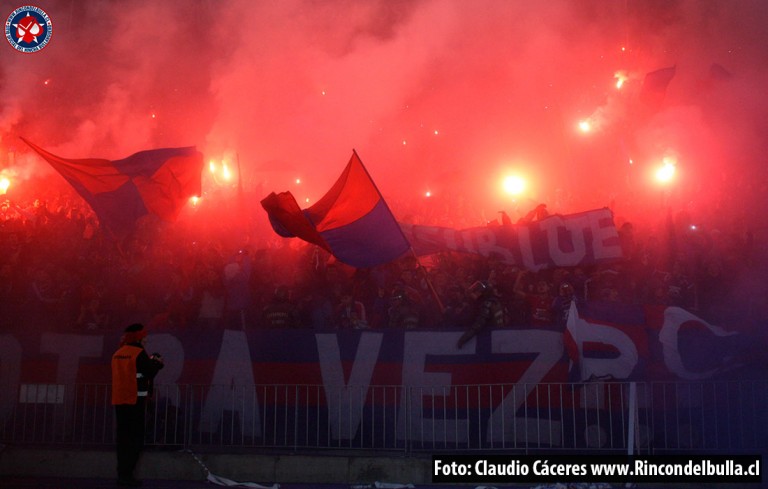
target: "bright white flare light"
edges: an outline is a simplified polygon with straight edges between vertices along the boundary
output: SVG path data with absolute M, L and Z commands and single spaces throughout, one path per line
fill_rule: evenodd
M 667 183 L 671 181 L 674 177 L 676 170 L 674 161 L 668 158 L 665 158 L 662 165 L 656 172 L 656 178 L 659 182 L 663 183 Z
M 625 81 L 627 81 L 628 77 L 625 72 L 621 71 L 617 71 L 614 75 L 614 77 L 616 80 L 615 86 L 617 90 L 621 89 Z
M 590 132 L 592 128 L 589 120 L 583 120 L 578 123 L 579 130 L 583 133 L 587 133 Z
M 512 175 L 514 176 L 507 176 L 503 181 L 503 187 L 506 192 L 511 195 L 518 195 L 522 193 L 525 189 L 525 181 L 521 177 Z
M 7 191 L 10 186 L 10 181 L 8 178 L 4 177 L 0 179 L 0 195 L 6 194 Z

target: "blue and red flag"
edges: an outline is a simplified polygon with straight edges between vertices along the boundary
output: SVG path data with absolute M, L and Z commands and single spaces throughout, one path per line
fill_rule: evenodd
M 123 237 L 129 234 L 139 218 L 151 214 L 167 221 L 174 221 L 190 197 L 201 195 L 202 154 L 193 147 L 157 149 L 138 152 L 124 159 L 112 161 L 98 158 L 76 159 L 67 159 L 52 154 L 22 138 L 31 147 L 65 178 L 90 206 L 96 214 L 101 224 L 117 237 Z
M 749 339 L 732 331 L 713 325 L 680 307 L 661 305 L 648 305 L 593 301 L 577 309 L 575 302 L 571 304 L 563 339 L 568 356 L 578 368 L 579 380 L 586 380 L 592 377 L 611 377 L 616 379 L 635 378 L 662 380 L 669 378 L 670 374 L 677 378 L 695 380 L 709 378 L 740 366 L 739 361 L 748 361 L 744 353 Z
M 400 227 L 357 154 L 353 152 L 351 159 L 339 178 L 329 191 L 315 205 L 301 211 L 291 192 L 272 193 L 260 202 L 268 214 L 273 229 L 282 237 L 296 237 L 324 248 L 340 261 L 357 268 L 367 268 L 393 261 L 411 248 Z

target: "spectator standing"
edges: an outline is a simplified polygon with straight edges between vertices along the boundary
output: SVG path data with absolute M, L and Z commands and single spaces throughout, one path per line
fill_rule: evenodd
M 368 324 L 366 314 L 366 309 L 363 303 L 355 299 L 351 291 L 348 290 L 343 292 L 335 309 L 334 317 L 337 329 L 364 329 L 368 328 Z
M 559 287 L 558 294 L 553 300 L 551 308 L 553 319 L 553 324 L 558 327 L 558 329 L 564 331 L 567 325 L 568 316 L 570 309 L 571 302 L 576 302 L 577 308 L 581 306 L 583 303 L 575 293 L 574 287 L 568 282 L 562 282 Z
M 443 310 L 442 326 L 447 328 L 466 327 L 472 321 L 472 308 L 462 287 L 458 284 L 454 284 L 449 287 L 447 291 L 444 312 Z
M 291 301 L 289 289 L 285 286 L 279 286 L 275 289 L 272 300 L 264 307 L 261 316 L 261 321 L 263 326 L 267 328 L 288 329 L 301 328 L 300 311 L 296 304 Z
M 528 307 L 529 312 L 528 316 L 532 326 L 548 326 L 552 324 L 552 313 L 551 308 L 553 299 L 548 282 L 542 277 L 538 277 L 535 281 L 535 285 L 532 292 L 528 292 L 525 287 L 524 280 L 530 273 L 525 271 L 519 274 L 514 289 L 515 293 L 524 299 Z
M 251 304 L 252 298 L 250 287 L 250 279 L 252 267 L 251 259 L 247 250 L 242 249 L 237 254 L 233 260 L 224 267 L 224 285 L 226 293 L 225 300 L 224 322 L 226 328 L 245 330 L 248 320 L 248 310 Z
M 109 316 L 106 311 L 103 310 L 101 297 L 94 296 L 87 299 L 87 303 L 81 305 L 81 309 L 76 322 L 79 329 L 93 332 L 96 331 L 102 331 L 109 325 Z
M 199 282 L 199 295 L 200 293 L 199 307 L 197 315 L 197 322 L 199 326 L 205 329 L 212 329 L 220 326 L 223 316 L 225 297 L 225 292 L 221 277 L 213 267 L 205 267 L 200 273 Z
M 413 299 L 409 297 L 406 290 L 400 287 L 396 287 L 393 292 L 391 297 L 390 306 L 387 312 L 388 324 L 389 327 L 399 329 L 415 329 L 419 327 L 420 321 L 420 314 L 418 305 Z
M 483 329 L 488 326 L 495 327 L 502 327 L 506 324 L 504 309 L 494 289 L 490 284 L 481 281 L 477 281 L 470 286 L 468 293 L 469 297 L 474 301 L 475 307 L 474 319 L 467 331 L 458 339 L 457 348 L 462 348 L 464 344 L 479 333 Z

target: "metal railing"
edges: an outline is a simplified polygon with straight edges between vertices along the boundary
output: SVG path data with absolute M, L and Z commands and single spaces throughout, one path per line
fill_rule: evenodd
M 747 381 L 566 383 L 462 385 L 421 387 L 396 385 L 334 388 L 322 385 L 259 385 L 241 386 L 157 385 L 153 398 L 147 405 L 147 444 L 160 446 L 226 448 L 231 447 L 321 451 L 344 449 L 413 453 L 444 451 L 607 451 L 643 453 L 697 451 L 756 451 L 768 447 L 768 380 Z M 24 384 L 3 392 L 19 392 L 14 403 L 5 403 L 0 410 L 0 442 L 16 444 L 101 446 L 113 444 L 114 432 L 110 385 L 98 384 L 59 385 Z

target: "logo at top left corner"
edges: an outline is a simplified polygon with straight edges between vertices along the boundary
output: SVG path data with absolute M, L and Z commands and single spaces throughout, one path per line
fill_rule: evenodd
M 13 48 L 21 52 L 30 53 L 39 51 L 45 47 L 50 40 L 52 33 L 52 25 L 51 20 L 47 13 L 38 7 L 34 6 L 24 6 L 16 9 L 9 16 L 5 24 L 5 32 L 6 38 Z

